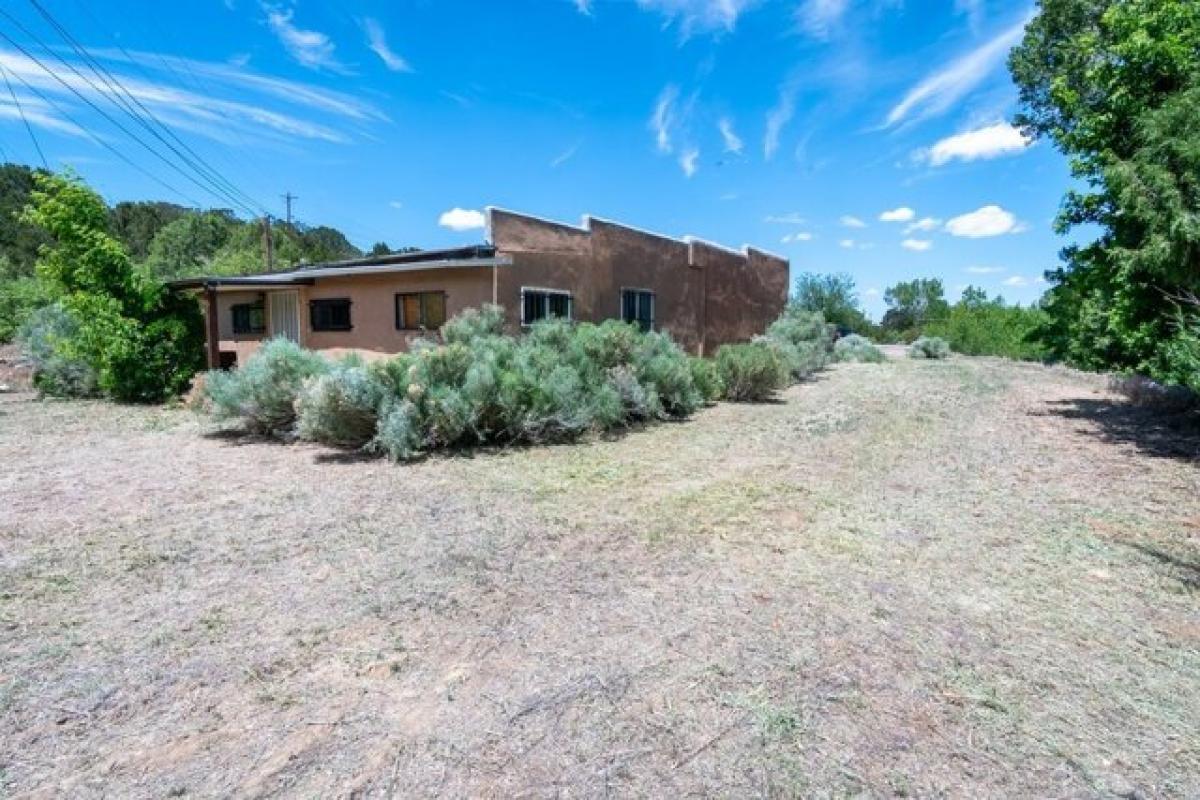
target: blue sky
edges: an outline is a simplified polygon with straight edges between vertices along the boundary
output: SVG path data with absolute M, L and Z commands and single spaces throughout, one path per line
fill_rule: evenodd
M 375 241 L 429 247 L 481 241 L 477 211 L 491 204 L 575 223 L 586 213 L 673 235 L 690 234 L 736 246 L 751 243 L 790 257 L 793 271 L 845 271 L 854 275 L 868 311 L 881 314 L 883 288 L 908 277 L 941 276 L 952 296 L 969 282 L 1023 303 L 1036 299 L 1063 243 L 1050 227 L 1068 177 L 1065 161 L 1046 142 L 1031 145 L 1007 125 L 1017 98 L 1003 62 L 1033 7 L 1020 2 L 977 0 L 521 0 L 509 2 L 277 3 L 210 0 L 151 5 L 130 0 L 40 0 L 45 16 L 28 0 L 13 0 L 0 20 L 0 59 L 17 100 L 0 84 L 0 158 L 39 164 L 22 111 L 51 167 L 71 165 L 111 201 L 154 198 L 226 208 L 231 205 L 114 105 L 105 88 L 55 23 L 234 188 L 243 212 L 283 214 L 282 192 L 294 192 L 298 220 L 338 226 L 363 248 Z M 134 141 L 130 131 L 164 153 L 160 159 Z M 88 104 L 88 100 L 123 124 L 124 132 Z

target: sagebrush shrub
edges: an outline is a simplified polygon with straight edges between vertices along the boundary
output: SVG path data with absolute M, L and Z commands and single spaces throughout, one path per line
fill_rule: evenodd
M 716 363 L 712 360 L 701 357 L 689 357 L 688 361 L 693 383 L 704 401 L 711 404 L 720 399 L 723 393 L 723 387 Z
M 908 350 L 909 357 L 914 358 L 942 359 L 950 357 L 951 351 L 949 343 L 944 339 L 934 336 L 921 336 L 912 343 Z
M 881 363 L 885 358 L 883 352 L 867 338 L 857 334 L 850 334 L 838 339 L 834 346 L 834 359 L 839 362 Z
M 793 380 L 803 380 L 828 365 L 833 354 L 833 327 L 827 324 L 820 312 L 808 311 L 795 304 L 789 304 L 782 315 L 769 326 L 764 336 L 758 339 L 774 344 L 784 361 Z
M 18 330 L 17 337 L 23 354 L 32 363 L 34 386 L 44 394 L 61 397 L 88 397 L 98 393 L 97 376 L 95 371 L 85 359 L 69 357 L 63 345 L 78 334 L 79 324 L 59 303 L 33 310 Z
M 727 344 L 719 348 L 716 355 L 717 370 L 724 389 L 724 398 L 735 401 L 763 401 L 770 398 L 789 381 L 789 367 L 778 345 L 759 341 L 745 344 Z
M 282 338 L 266 341 L 245 364 L 236 370 L 208 372 L 205 383 L 205 393 L 217 418 L 242 419 L 248 430 L 258 433 L 283 436 L 291 433 L 296 414 L 295 405 L 306 380 L 326 373 L 330 368 L 330 363 L 316 353 L 303 349 L 292 341 Z
M 315 376 L 306 380 L 296 401 L 296 433 L 300 439 L 345 447 L 360 447 L 368 443 L 375 435 L 379 410 L 389 388 L 381 379 L 378 371 L 368 369 L 359 358 L 348 358 L 334 365 L 329 372 Z
M 502 306 L 486 304 L 477 309 L 473 308 L 467 309 L 447 321 L 441 329 L 441 338 L 448 344 L 467 344 L 480 338 L 503 335 L 504 313 Z

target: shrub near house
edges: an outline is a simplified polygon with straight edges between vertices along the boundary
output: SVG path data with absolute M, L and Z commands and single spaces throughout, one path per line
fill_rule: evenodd
M 380 452 L 400 461 L 434 449 L 498 443 L 541 443 L 574 439 L 588 432 L 610 430 L 641 422 L 684 418 L 720 396 L 735 400 L 765 400 L 791 381 L 826 364 L 833 346 L 821 315 L 790 311 L 756 342 L 721 347 L 714 362 L 687 356 L 667 335 L 613 320 L 597 324 L 549 320 L 538 322 L 520 338 L 503 334 L 503 310 L 494 305 L 467 311 L 445 323 L 440 342 L 426 340 L 406 353 L 367 365 L 355 356 L 332 362 L 285 339 L 271 340 L 239 370 L 209 372 L 205 382 L 206 395 L 217 419 L 239 419 L 252 432 Z

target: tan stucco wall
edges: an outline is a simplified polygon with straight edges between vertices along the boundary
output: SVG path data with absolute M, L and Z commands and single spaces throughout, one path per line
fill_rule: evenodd
M 498 284 L 498 301 L 507 309 L 511 328 L 519 321 L 520 290 L 523 286 L 560 289 L 572 292 L 575 320 L 594 321 L 620 317 L 620 292 L 623 287 L 655 291 L 656 328 L 670 333 L 687 351 L 711 353 L 722 343 L 746 340 L 761 332 L 780 314 L 786 301 L 789 262 L 754 250 L 739 253 L 697 241 L 686 242 L 591 218 L 586 230 L 494 209 L 490 211 L 491 237 L 500 254 L 512 258 L 512 266 L 501 268 Z
M 459 268 L 376 275 L 364 275 L 319 279 L 311 286 L 301 287 L 300 300 L 301 344 L 312 349 L 347 349 L 384 354 L 406 351 L 410 343 L 421 336 L 421 332 L 397 330 L 395 326 L 395 295 L 400 292 L 443 291 L 447 296 L 447 317 L 451 317 L 470 307 L 478 307 L 492 300 L 492 271 L 490 267 L 474 268 Z M 344 297 L 351 300 L 351 318 L 353 329 L 349 331 L 313 331 L 309 317 L 309 302 L 316 299 Z

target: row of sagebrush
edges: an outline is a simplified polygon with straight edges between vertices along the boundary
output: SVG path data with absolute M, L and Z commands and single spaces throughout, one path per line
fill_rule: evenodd
M 250 431 L 384 453 L 399 461 L 433 449 L 489 444 L 555 442 L 653 420 L 684 418 L 715 399 L 759 400 L 823 367 L 835 356 L 830 331 L 818 315 L 789 311 L 755 342 L 721 347 L 714 360 L 688 356 L 666 335 L 612 320 L 601 324 L 540 321 L 522 338 L 502 333 L 503 311 L 489 306 L 461 314 L 443 326 L 440 342 L 420 342 L 410 352 L 368 364 L 353 355 L 334 362 L 285 340 L 270 340 L 240 370 L 208 373 L 204 392 L 218 418 L 240 419 Z

